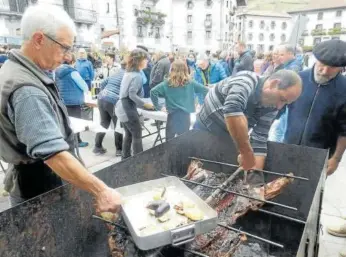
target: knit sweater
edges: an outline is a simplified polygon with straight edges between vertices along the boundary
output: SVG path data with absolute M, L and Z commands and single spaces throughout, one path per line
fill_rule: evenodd
M 120 88 L 121 83 L 125 73 L 125 69 L 120 69 L 116 74 L 111 76 L 103 81 L 100 86 L 101 87 L 101 91 L 99 94 L 98 99 L 104 101 L 114 104 L 119 100 Z
M 159 97 L 165 98 L 165 102 L 168 113 L 171 113 L 177 110 L 181 110 L 187 113 L 191 113 L 195 112 L 195 102 L 194 97 L 195 93 L 201 93 L 204 97 L 208 92 L 208 88 L 194 81 L 190 81 L 183 86 L 177 87 L 170 86 L 168 81 L 164 81 L 158 85 L 150 91 L 150 96 L 154 106 L 155 106 L 156 110 L 159 110 L 158 96 Z

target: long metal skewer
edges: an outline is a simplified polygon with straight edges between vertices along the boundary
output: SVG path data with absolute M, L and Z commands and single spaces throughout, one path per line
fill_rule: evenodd
M 105 219 L 101 217 L 96 215 L 92 215 L 92 218 L 98 219 L 105 222 L 120 228 L 126 230 L 128 230 L 128 228 L 124 226 L 119 224 Z
M 307 181 L 310 179 L 302 177 L 298 176 L 291 175 L 274 172 L 265 170 L 255 169 L 255 171 L 259 171 L 265 173 L 274 175 L 286 177 L 296 179 Z M 238 168 L 240 167 L 237 165 L 232 164 L 228 163 L 221 162 L 204 159 L 199 158 L 195 157 L 189 157 L 190 159 L 199 160 L 199 161 L 213 163 L 222 165 L 227 166 Z
M 230 226 L 224 225 L 220 223 L 218 223 L 218 226 L 228 229 L 232 231 L 240 233 L 258 240 L 272 245 L 280 248 L 284 248 L 284 245 L 271 241 L 255 235 L 249 233 L 232 227 Z
M 204 257 L 209 257 L 209 256 L 195 251 L 180 247 L 176 246 L 174 247 L 177 248 L 181 250 L 185 251 L 197 256 Z
M 291 217 L 284 215 L 274 212 L 268 211 L 263 209 L 259 209 L 256 211 L 263 213 L 274 216 L 288 220 L 296 222 L 302 224 L 306 224 L 306 222 L 302 220 Z
M 292 210 L 297 211 L 297 208 L 289 206 L 274 202 L 261 199 L 253 197 L 246 195 L 233 191 L 224 189 L 219 186 L 213 186 L 207 185 L 192 181 L 180 178 L 179 179 L 185 182 L 189 183 L 206 187 L 213 189 L 219 189 L 225 192 L 229 193 L 246 198 L 269 204 Z M 168 177 L 169 175 L 161 173 L 161 175 Z

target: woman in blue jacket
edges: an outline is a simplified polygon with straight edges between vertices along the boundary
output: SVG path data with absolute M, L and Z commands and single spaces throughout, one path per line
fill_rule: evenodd
M 84 94 L 89 90 L 87 85 L 78 72 L 74 67 L 75 59 L 74 55 L 72 55 L 70 62 L 66 64 L 63 64 L 55 70 L 55 80 L 60 92 L 60 94 L 65 105 L 66 105 L 69 116 L 77 118 L 82 118 L 82 107 L 84 104 Z M 88 142 L 83 142 L 80 137 L 79 132 L 77 135 L 79 147 L 84 147 L 88 146 Z

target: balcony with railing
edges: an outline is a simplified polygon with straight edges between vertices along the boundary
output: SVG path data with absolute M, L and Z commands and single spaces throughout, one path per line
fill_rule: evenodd
M 205 20 L 204 22 L 205 28 L 212 28 L 212 20 Z
M 23 11 L 28 7 L 30 3 L 34 3 L 37 1 L 33 1 L 15 0 L 0 0 L 0 12 L 1 14 L 16 15 L 21 15 L 25 12 Z
M 346 34 L 346 28 L 333 28 L 328 30 L 328 35 L 337 35 Z
M 302 36 L 309 36 L 309 31 L 308 30 L 304 30 L 302 34 Z
M 311 31 L 311 35 L 314 36 L 320 36 L 327 35 L 327 30 L 325 29 L 314 29 Z
M 64 0 L 64 9 L 75 22 L 80 23 L 93 24 L 97 22 L 97 15 L 96 11 L 90 9 L 86 9 L 74 7 L 73 3 L 67 1 L 66 3 Z
M 166 14 L 159 12 L 154 12 L 150 10 L 141 10 L 135 9 L 135 11 L 134 13 L 137 18 L 136 19 L 138 24 L 144 26 L 151 24 L 152 26 L 156 26 L 159 27 L 165 24 L 165 20 Z

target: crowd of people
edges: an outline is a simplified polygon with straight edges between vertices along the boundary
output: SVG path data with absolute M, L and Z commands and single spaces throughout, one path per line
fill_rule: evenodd
M 285 44 L 278 45 L 270 52 L 258 53 L 246 48 L 245 42 L 238 42 L 233 49 L 215 52 L 164 53 L 160 51 L 151 52 L 147 47 L 139 45 L 124 56 L 119 56 L 108 50 L 102 58 L 81 48 L 75 53 L 73 46 L 75 31 L 74 23 L 65 11 L 53 8 L 48 10 L 38 6 L 28 7 L 22 18 L 22 30 L 24 42 L 20 50 L 8 50 L 0 55 L 0 92 L 1 98 L 0 121 L 0 158 L 11 165 L 6 174 L 5 188 L 10 194 L 12 204 L 17 204 L 62 184 L 62 179 L 95 195 L 98 211 L 115 211 L 121 202 L 121 196 L 87 171 L 76 153 L 75 137 L 69 122 L 69 116 L 81 118 L 85 102 L 85 94 L 92 89 L 93 81 L 99 81 L 98 104 L 102 126 L 107 130 L 112 122 L 115 128 L 119 121 L 124 133 L 114 132 L 116 155 L 124 159 L 143 151 L 141 121 L 136 108 L 167 112 L 166 139 L 169 140 L 189 130 L 191 125 L 190 114 L 197 111 L 197 118 L 193 128 L 206 131 L 220 137 L 232 137 L 239 152 L 238 161 L 245 170 L 264 169 L 268 140 L 285 143 L 330 149 L 327 173 L 331 176 L 337 168 L 346 147 L 346 77 L 341 73 L 346 64 L 346 56 L 339 54 L 346 52 L 346 43 L 340 40 L 329 40 L 316 45 L 313 50 L 315 65 L 309 64 L 300 46 Z M 96 133 L 93 152 L 98 155 L 106 153 L 103 143 L 105 132 Z M 340 236 L 346 236 L 346 224 L 335 228 L 328 228 L 329 233 Z M 88 146 L 78 134 L 78 147 Z

